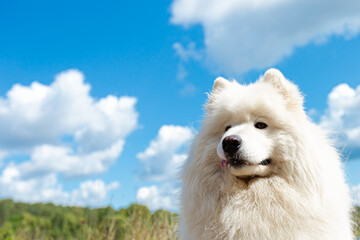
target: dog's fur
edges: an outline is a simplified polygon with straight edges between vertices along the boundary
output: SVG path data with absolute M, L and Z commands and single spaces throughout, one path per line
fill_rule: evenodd
M 246 86 L 220 78 L 216 79 L 206 107 L 206 115 L 202 128 L 195 141 L 189 157 L 184 167 L 182 183 L 180 240 L 211 240 L 224 239 L 263 240 L 268 239 L 283 240 L 320 240 L 339 239 L 344 240 L 353 239 L 350 214 L 351 206 L 349 191 L 344 178 L 344 174 L 338 153 L 331 145 L 323 131 L 309 120 L 303 108 L 303 98 L 296 85 L 288 81 L 277 69 L 270 69 L 256 82 Z M 226 158 L 221 142 L 228 135 L 241 136 L 242 144 L 237 156 L 250 164 L 239 168 L 229 166 L 222 168 L 219 163 Z M 265 129 L 258 129 L 253 126 L 257 122 L 264 122 L 269 126 Z M 272 163 L 265 166 L 259 165 L 260 161 L 270 158 Z M 227 125 L 232 127 L 227 131 Z

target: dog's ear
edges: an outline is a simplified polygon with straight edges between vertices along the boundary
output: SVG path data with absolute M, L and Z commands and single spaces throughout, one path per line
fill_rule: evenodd
M 276 90 L 285 100 L 290 110 L 295 110 L 300 108 L 303 109 L 303 97 L 297 86 L 293 83 L 285 78 L 284 75 L 278 70 L 273 68 L 266 71 L 261 81 L 270 83 Z
M 222 77 L 217 77 L 214 82 L 211 93 L 208 94 L 209 103 L 210 102 L 212 102 L 216 95 L 222 92 L 225 88 L 231 84 L 228 80 Z
M 207 93 L 208 99 L 207 103 L 205 104 L 205 108 L 207 111 L 207 112 L 211 111 L 212 107 L 212 104 L 215 100 L 217 95 L 220 93 L 232 83 L 226 79 L 222 77 L 217 77 L 214 82 L 211 93 Z
M 214 82 L 212 90 L 213 94 L 215 92 L 221 92 L 222 90 L 226 88 L 226 86 L 230 84 L 230 82 L 226 79 L 222 77 L 217 77 Z

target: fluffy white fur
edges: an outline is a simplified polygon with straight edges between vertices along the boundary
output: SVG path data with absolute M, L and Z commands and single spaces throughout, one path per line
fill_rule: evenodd
M 246 86 L 220 78 L 216 79 L 206 107 L 206 115 L 202 128 L 195 141 L 189 158 L 184 167 L 183 179 L 180 240 L 209 240 L 226 239 L 263 240 L 268 239 L 283 240 L 332 240 L 344 240 L 353 239 L 351 220 L 351 204 L 349 191 L 344 178 L 344 174 L 338 153 L 330 144 L 324 132 L 309 120 L 303 108 L 303 98 L 296 85 L 288 81 L 277 69 L 270 69 L 256 82 Z M 242 137 L 241 155 L 249 164 L 238 169 L 231 167 L 221 168 L 220 163 L 225 157 L 221 144 L 222 140 L 228 135 L 236 135 Z M 264 129 L 258 129 L 253 126 L 257 122 L 264 122 L 269 126 Z M 265 166 L 259 165 L 261 161 L 271 157 L 271 163 Z M 227 126 L 232 127 L 225 132 Z

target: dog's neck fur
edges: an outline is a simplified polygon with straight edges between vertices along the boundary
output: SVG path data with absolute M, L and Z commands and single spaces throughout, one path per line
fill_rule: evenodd
M 223 225 L 220 229 L 224 229 L 218 239 L 275 239 L 274 236 L 281 236 L 281 239 L 307 239 L 300 235 L 294 237 L 294 230 L 288 226 L 296 227 L 299 232 L 304 232 L 308 229 L 314 229 L 314 236 L 318 235 L 317 231 L 323 231 L 323 229 L 315 229 L 312 225 L 316 222 L 315 226 L 320 227 L 321 219 L 318 204 L 321 201 L 314 201 L 313 196 L 309 196 L 292 188 L 284 179 L 276 176 L 268 178 L 260 178 L 252 180 L 247 183 L 242 182 L 234 183 L 231 190 L 227 188 L 220 192 L 219 206 L 220 206 L 218 218 Z M 308 202 L 312 202 L 310 210 Z
M 225 173 L 219 172 L 206 182 L 201 180 L 201 176 L 197 176 L 193 181 L 200 181 L 198 186 L 202 186 L 192 196 L 191 207 L 186 209 L 197 213 L 197 219 L 187 219 L 192 226 L 206 226 L 198 229 L 194 228 L 192 229 L 198 233 L 193 233 L 196 239 L 307 239 L 300 234 L 294 238 L 294 229 L 289 229 L 289 225 L 295 227 L 300 232 L 306 232 L 306 230 L 312 228 L 316 237 L 318 231 L 324 231 L 321 229 L 316 229 L 311 225 L 322 226 L 319 223 L 323 217 L 318 216 L 320 213 L 316 204 L 321 201 L 314 201 L 313 196 L 307 196 L 292 189 L 288 183 L 279 177 L 253 179 L 247 183 Z M 218 185 L 219 188 L 216 195 L 211 189 Z M 311 201 L 312 208 L 304 207 L 309 205 L 306 201 Z M 287 212 L 291 208 L 291 213 Z

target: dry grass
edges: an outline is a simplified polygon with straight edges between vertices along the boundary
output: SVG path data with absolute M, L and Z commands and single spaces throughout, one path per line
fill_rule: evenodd
M 83 233 L 84 240 L 96 240 L 100 239 L 105 240 L 115 240 L 119 239 L 128 240 L 176 240 L 177 238 L 178 219 L 176 215 L 161 210 L 151 215 L 146 214 L 145 209 L 137 209 L 129 214 L 128 220 L 124 226 L 124 220 L 123 216 L 112 216 L 107 219 L 94 231 L 85 227 Z

